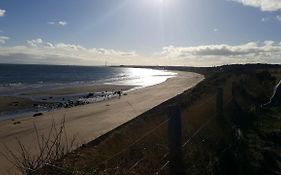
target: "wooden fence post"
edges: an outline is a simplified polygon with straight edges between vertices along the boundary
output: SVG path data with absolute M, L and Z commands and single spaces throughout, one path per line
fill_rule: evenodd
M 169 150 L 169 159 L 170 163 L 169 170 L 170 175 L 181 175 L 185 174 L 184 171 L 183 161 L 182 152 L 182 136 L 181 117 L 181 112 L 179 106 L 175 105 L 169 107 L 168 118 L 169 118 L 168 127 Z
M 223 88 L 217 88 L 217 95 L 216 104 L 217 114 L 219 117 L 223 116 Z
M 233 81 L 232 84 L 232 102 L 236 102 L 236 97 L 235 99 L 237 89 L 237 85 L 235 81 Z

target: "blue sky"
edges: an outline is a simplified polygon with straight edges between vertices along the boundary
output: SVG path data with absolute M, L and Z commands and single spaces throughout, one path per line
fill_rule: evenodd
M 259 62 L 281 63 L 281 43 L 281 0 L 275 0 L 152 0 L 84 0 L 80 1 L 74 0 L 1 0 L 0 5 L 0 63 L 70 64 L 86 64 L 96 65 L 103 64 L 104 60 L 108 60 L 112 64 L 143 64 L 186 65 L 212 65 L 232 63 Z

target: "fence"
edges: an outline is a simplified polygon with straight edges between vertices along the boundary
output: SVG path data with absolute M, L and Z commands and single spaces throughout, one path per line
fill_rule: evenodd
M 95 165 L 92 169 L 99 169 L 99 167 L 104 167 L 105 169 L 109 169 L 108 166 L 112 160 L 120 157 L 124 154 L 130 151 L 131 148 L 137 145 L 145 139 L 150 136 L 159 129 L 168 124 L 168 139 L 167 152 L 163 154 L 162 158 L 159 160 L 162 162 L 161 166 L 155 168 L 155 175 L 161 174 L 163 171 L 168 169 L 168 174 L 172 175 L 185 174 L 185 171 L 183 159 L 183 148 L 190 144 L 193 139 L 197 137 L 200 133 L 214 118 L 223 116 L 223 91 L 222 87 L 217 89 L 217 94 L 209 97 L 210 98 L 203 100 L 206 101 L 199 106 L 203 106 L 210 101 L 215 99 L 216 103 L 216 115 L 210 117 L 193 132 L 187 139 L 182 141 L 182 131 L 181 110 L 178 105 L 173 105 L 169 106 L 168 117 L 166 119 L 149 131 L 148 131 L 125 148 L 111 156 L 111 157 Z M 145 160 L 145 156 L 140 158 L 133 163 L 131 165 L 128 169 L 132 171 L 138 167 Z M 65 172 L 70 172 L 62 167 L 56 168 L 61 171 L 65 169 Z M 54 169 L 57 166 L 53 166 Z
M 182 135 L 181 112 L 181 108 L 177 105 L 170 105 L 168 113 L 168 118 L 146 133 L 124 149 L 119 152 L 115 154 L 110 158 L 102 162 L 95 167 L 97 167 L 103 164 L 108 164 L 110 160 L 115 158 L 126 152 L 134 146 L 141 142 L 141 141 L 166 124 L 168 124 L 168 152 L 166 152 L 160 160 L 164 162 L 161 167 L 159 167 L 155 174 L 157 175 L 161 173 L 164 169 L 168 167 L 170 175 L 181 174 L 185 174 L 185 170 L 183 164 L 182 149 L 186 147 L 192 140 L 194 138 L 215 118 L 211 117 L 205 122 L 186 140 L 182 141 Z M 223 89 L 218 87 L 216 96 L 212 96 L 205 100 L 205 103 L 201 104 L 202 107 L 211 100 L 216 99 L 216 114 L 215 116 L 219 117 L 223 117 Z M 132 170 L 135 168 L 140 165 L 140 164 L 145 158 L 141 158 L 134 163 L 128 170 Z
M 208 125 L 208 124 L 213 118 L 211 117 L 204 123 L 186 140 L 182 143 L 181 128 L 182 130 L 181 123 L 181 119 L 180 110 L 179 106 L 170 106 L 168 117 L 169 119 L 169 126 L 168 130 L 169 134 L 169 153 L 165 154 L 163 158 L 169 157 L 169 160 L 164 163 L 163 165 L 156 174 L 158 175 L 163 169 L 169 165 L 169 174 L 172 175 L 180 175 L 185 174 L 185 170 L 183 165 L 182 148 L 184 148 L 196 135 L 200 133 L 200 131 Z M 219 88 L 217 89 L 216 102 L 216 112 L 218 117 L 222 117 L 223 115 L 223 88 Z

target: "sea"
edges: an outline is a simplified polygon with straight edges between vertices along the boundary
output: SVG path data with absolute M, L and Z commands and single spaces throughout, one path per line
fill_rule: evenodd
M 176 76 L 176 73 L 170 71 L 157 69 L 139 68 L 118 67 L 94 66 L 81 66 L 59 65 L 31 65 L 9 64 L 0 64 L 0 96 L 11 96 L 20 97 L 24 94 L 39 90 L 41 91 L 58 89 L 62 88 L 87 86 L 108 84 L 106 85 L 128 85 L 137 88 L 142 88 L 155 85 L 163 82 L 172 77 Z M 25 111 L 38 111 L 43 109 L 33 108 L 31 109 L 26 109 L 19 111 L 15 111 L 11 114 L 0 110 L 0 120 L 9 117 L 13 114 L 20 114 Z M 79 94 L 74 94 L 67 100 L 77 100 Z M 96 97 L 92 99 L 93 102 L 98 101 Z M 56 97 L 51 100 L 56 100 Z
M 81 66 L 55 65 L 30 65 L 8 64 L 0 64 L 0 95 L 4 95 L 15 94 L 19 91 L 26 89 L 35 88 L 54 88 L 63 87 L 80 86 L 100 84 L 129 85 L 143 87 L 151 86 L 157 84 L 161 83 L 172 77 L 176 75 L 176 73 L 164 70 L 149 69 L 143 68 L 112 67 Z

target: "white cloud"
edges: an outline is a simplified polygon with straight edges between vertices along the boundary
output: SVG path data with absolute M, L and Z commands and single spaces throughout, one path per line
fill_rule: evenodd
M 43 43 L 43 40 L 40 38 L 33 40 L 27 40 L 27 44 L 32 47 L 38 47 L 38 45 Z
M 255 62 L 272 63 L 281 63 L 281 45 L 272 41 L 264 41 L 263 43 L 251 42 L 245 44 L 237 45 L 229 45 L 225 44 L 213 45 L 206 45 L 190 47 L 179 47 L 171 46 L 163 47 L 162 52 L 157 54 L 158 56 L 164 58 L 172 60 L 177 60 L 178 62 L 182 62 L 188 65 L 202 66 L 218 65 L 222 64 L 241 63 L 251 63 Z
M 267 41 L 264 41 L 264 45 L 267 46 L 273 46 L 274 45 L 274 41 L 269 40 L 265 40 Z
M 87 65 L 103 65 L 105 60 L 107 60 L 109 64 L 117 65 L 120 64 L 134 63 L 134 60 L 140 60 L 138 55 L 133 51 L 125 52 L 127 51 L 119 51 L 111 49 L 97 48 L 86 48 L 82 46 L 73 44 L 57 43 L 45 42 L 40 38 L 32 40 L 28 40 L 26 45 L 15 46 L 11 47 L 0 47 L 0 62 L 20 63 L 57 64 L 64 64 Z
M 0 36 L 0 44 L 5 44 L 7 40 L 11 39 L 10 38 L 6 36 Z
M 67 24 L 67 22 L 65 21 L 59 21 L 58 24 L 62 26 L 68 25 Z
M 256 42 L 252 42 L 236 45 L 221 44 L 213 45 L 215 44 L 184 47 L 171 46 L 163 47 L 161 51 L 150 56 L 143 56 L 138 54 L 134 51 L 121 51 L 112 49 L 98 48 L 86 48 L 80 45 L 75 44 L 57 43 L 46 42 L 39 38 L 38 39 L 28 40 L 26 45 L 22 45 L 10 47 L 0 46 L 0 63 L 26 63 L 49 64 L 63 64 L 86 65 L 104 65 L 105 59 L 109 65 L 131 64 L 152 65 L 175 65 L 198 66 L 209 66 L 236 63 L 254 63 L 258 62 L 263 63 L 281 63 L 281 42 L 276 43 L 272 41 Z
M 281 15 L 277 15 L 276 17 L 276 21 L 277 19 L 280 23 L 281 21 Z
M 263 11 L 274 11 L 281 10 L 281 1 L 279 0 L 231 0 L 237 2 L 238 2 L 246 6 L 250 6 L 254 7 L 259 8 Z
M 50 21 L 49 23 L 48 21 L 48 24 L 53 25 L 55 25 L 55 22 Z
M 264 17 L 260 20 L 263 22 L 266 22 L 270 20 L 270 18 L 268 17 Z
M 2 9 L 0 9 L 0 17 L 1 17 L 5 16 L 6 10 Z
M 278 20 L 276 21 L 281 22 L 281 15 L 277 15 L 275 18 L 265 17 L 264 16 L 261 20 L 262 22 L 266 22 L 272 20 Z
M 212 30 L 215 32 L 218 32 L 220 30 L 216 28 Z
M 53 25 L 66 26 L 68 23 L 65 21 L 60 21 L 54 22 L 56 21 L 52 21 L 48 22 L 48 24 Z

